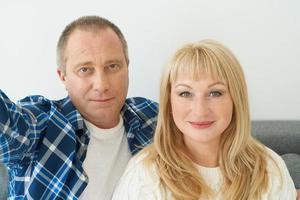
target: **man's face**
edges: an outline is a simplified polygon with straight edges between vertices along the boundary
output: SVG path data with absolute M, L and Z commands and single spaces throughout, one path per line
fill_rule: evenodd
M 65 73 L 60 69 L 58 69 L 58 73 L 65 86 L 72 101 L 75 106 L 84 118 L 100 128 L 113 128 L 119 121 L 120 111 L 125 101 L 128 89 L 128 68 L 120 40 L 113 30 L 106 28 L 96 32 L 76 30 L 72 33 L 68 41 L 65 51 L 66 62 L 65 66 L 66 68 Z

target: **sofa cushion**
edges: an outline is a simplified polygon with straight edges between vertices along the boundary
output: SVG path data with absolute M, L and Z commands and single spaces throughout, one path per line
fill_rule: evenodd
M 259 140 L 264 144 L 276 152 L 280 155 L 291 153 L 295 153 L 300 155 L 300 150 L 299 146 L 300 142 L 300 121 L 294 121 L 290 120 L 286 121 L 282 120 L 278 121 L 274 120 L 267 121 L 252 121 L 252 135 Z

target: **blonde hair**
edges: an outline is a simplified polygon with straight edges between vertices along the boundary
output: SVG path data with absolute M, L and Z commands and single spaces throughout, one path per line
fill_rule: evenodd
M 229 92 L 233 102 L 233 114 L 231 122 L 223 134 L 220 144 L 219 159 L 219 164 L 224 180 L 224 184 L 222 188 L 222 199 L 229 200 L 244 200 L 249 199 L 254 200 L 259 199 L 268 186 L 267 163 L 266 158 L 268 155 L 263 145 L 251 137 L 251 127 L 249 110 L 247 89 L 243 71 L 239 63 L 233 54 L 224 45 L 212 40 L 204 40 L 199 42 L 186 45 L 177 51 L 173 57 L 170 63 L 166 68 L 161 81 L 160 93 L 158 122 L 154 138 L 154 143 L 141 152 L 147 152 L 148 156 L 145 161 L 146 165 L 154 164 L 158 172 L 163 188 L 170 190 L 174 199 L 197 200 L 201 197 L 209 198 L 213 193 L 209 187 L 204 181 L 190 159 L 182 150 L 183 140 L 182 134 L 176 126 L 171 115 L 171 107 L 170 96 L 171 86 L 177 78 L 178 74 L 188 72 L 195 79 L 200 77 L 203 72 L 227 83 Z

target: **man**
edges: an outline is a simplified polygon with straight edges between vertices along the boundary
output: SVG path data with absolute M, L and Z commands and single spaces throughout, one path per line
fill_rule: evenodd
M 13 199 L 110 199 L 114 188 L 130 157 L 150 142 L 156 125 L 157 104 L 144 98 L 134 98 L 126 99 L 128 84 L 128 68 L 129 60 L 126 40 L 118 27 L 106 19 L 95 16 L 86 16 L 78 19 L 68 25 L 60 36 L 57 47 L 57 59 L 58 67 L 57 72 L 68 93 L 68 97 L 54 102 L 41 96 L 30 96 L 23 99 L 16 105 L 0 90 L 0 160 L 7 166 L 9 175 L 9 189 L 8 196 Z

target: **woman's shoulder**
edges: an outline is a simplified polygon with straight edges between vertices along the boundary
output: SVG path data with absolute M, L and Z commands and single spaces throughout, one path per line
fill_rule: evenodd
M 267 169 L 270 179 L 272 179 L 272 181 L 279 182 L 280 182 L 281 177 L 289 175 L 290 177 L 287 167 L 284 162 L 280 155 L 279 155 L 271 149 L 267 147 L 266 146 L 267 160 Z
M 124 174 L 129 173 L 137 173 L 142 176 L 146 176 L 148 171 L 152 171 L 153 173 L 153 169 L 155 172 L 155 164 L 150 162 L 146 162 L 148 159 L 150 155 L 149 156 L 149 152 L 147 152 L 143 151 L 139 153 L 131 158 L 128 164 L 124 173 Z
M 267 158 L 267 169 L 269 180 L 268 195 L 279 196 L 283 197 L 287 199 L 296 199 L 296 191 L 293 182 L 286 165 L 281 156 L 272 150 L 266 147 L 266 151 L 268 155 Z
M 157 168 L 155 162 L 150 159 L 149 158 L 151 153 L 147 151 L 143 151 L 131 158 L 125 171 L 124 176 L 134 176 L 143 180 L 143 183 L 150 185 L 155 185 L 159 184 L 159 178 Z
M 268 171 L 275 172 L 279 170 L 280 171 L 287 169 L 287 168 L 284 161 L 283 160 L 280 155 L 279 155 L 271 149 L 267 147 L 266 148 L 266 152 L 268 156 L 267 157 L 267 165 Z M 275 170 L 276 169 L 278 170 Z
M 144 200 L 157 199 L 163 199 L 161 198 L 156 198 L 161 196 L 160 189 L 160 182 L 154 164 L 149 164 L 145 162 L 149 155 L 146 153 L 142 152 L 131 158 L 124 173 L 119 182 L 115 190 L 114 196 L 113 200 L 135 200 L 140 199 Z

